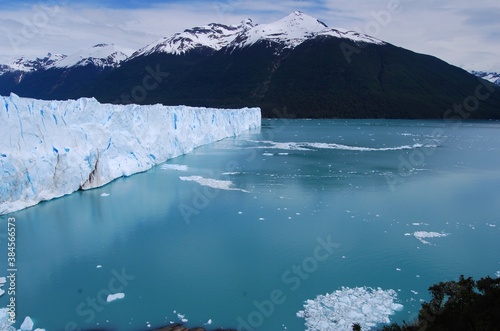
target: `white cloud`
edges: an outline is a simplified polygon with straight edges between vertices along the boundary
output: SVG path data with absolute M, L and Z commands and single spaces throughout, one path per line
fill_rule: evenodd
M 304 0 L 272 1 L 222 0 L 218 1 L 176 3 L 160 5 L 143 9 L 121 9 L 84 7 L 73 3 L 67 6 L 35 6 L 30 8 L 25 6 L 18 9 L 0 9 L 0 42 L 3 46 L 0 52 L 0 64 L 21 55 L 31 57 L 44 55 L 48 52 L 69 54 L 81 48 L 86 48 L 98 43 L 114 43 L 125 48 L 138 49 L 158 39 L 194 26 L 215 22 L 235 24 L 250 16 L 256 23 L 266 23 L 279 19 L 295 10 L 301 10 L 323 21 L 331 27 L 354 29 L 411 50 L 434 55 L 450 63 L 470 69 L 495 70 L 500 72 L 500 45 L 499 41 L 500 21 L 500 2 L 496 0 L 485 0 L 474 3 L 463 0 L 400 0 L 400 11 L 392 13 L 388 21 L 378 24 L 374 14 L 387 11 L 388 5 L 398 0 L 351 1 L 333 0 L 312 1 Z

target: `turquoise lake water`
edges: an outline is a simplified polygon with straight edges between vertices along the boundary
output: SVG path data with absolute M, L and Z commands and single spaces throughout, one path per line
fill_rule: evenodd
M 0 217 L 1 249 L 0 276 L 6 276 L 7 245 L 5 235 L 8 217 L 16 217 L 17 255 L 17 311 L 20 321 L 27 315 L 47 331 L 71 329 L 145 330 L 185 319 L 188 326 L 204 326 L 210 329 L 221 327 L 245 329 L 242 322 L 263 331 L 304 330 L 304 320 L 296 316 L 306 300 L 346 287 L 376 287 L 397 292 L 397 301 L 405 307 L 391 316 L 391 321 L 413 320 L 416 316 L 422 300 L 430 299 L 426 288 L 437 282 L 456 279 L 462 274 L 475 277 L 494 276 L 500 267 L 500 122 L 447 123 L 435 121 L 359 120 L 263 120 L 262 129 L 208 145 L 140 174 L 117 180 L 102 188 L 77 193 L 18 212 Z M 107 303 L 107 293 L 125 293 L 125 298 Z M 0 307 L 6 307 L 7 294 L 0 297 Z

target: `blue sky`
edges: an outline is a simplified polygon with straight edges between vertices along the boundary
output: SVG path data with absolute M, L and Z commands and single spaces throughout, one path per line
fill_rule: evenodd
M 481 0 L 474 2 L 466 0 L 274 0 L 270 2 L 261 0 L 211 0 L 207 1 L 193 0 L 184 1 L 174 0 L 37 0 L 17 1 L 4 0 L 0 4 L 0 62 L 4 63 L 13 58 L 21 56 L 31 57 L 42 56 L 49 52 L 69 54 L 98 43 L 113 43 L 130 50 L 135 50 L 164 37 L 194 26 L 215 22 L 236 24 L 249 17 L 256 23 L 269 23 L 285 16 L 295 10 L 300 10 L 323 21 L 330 27 L 349 29 L 368 34 L 383 40 L 414 51 L 434 55 L 448 62 L 466 69 L 493 70 L 500 72 L 500 0 Z

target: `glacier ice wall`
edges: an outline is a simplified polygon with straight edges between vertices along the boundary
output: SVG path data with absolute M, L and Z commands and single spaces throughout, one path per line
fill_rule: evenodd
M 261 113 L 259 108 L 246 108 L 233 110 L 176 106 L 153 105 L 149 106 L 100 104 L 97 100 L 86 98 L 64 101 L 47 101 L 24 98 L 12 94 L 7 97 L 0 97 L 0 214 L 8 213 L 34 205 L 42 201 L 58 197 L 83 189 L 90 189 L 104 185 L 117 178 L 148 170 L 154 166 L 167 160 L 186 153 L 199 146 L 239 134 L 250 129 L 260 127 Z

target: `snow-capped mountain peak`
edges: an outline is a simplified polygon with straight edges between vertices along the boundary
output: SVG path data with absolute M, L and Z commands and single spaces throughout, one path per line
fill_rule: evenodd
M 237 26 L 214 23 L 185 30 L 181 33 L 177 33 L 170 37 L 165 37 L 143 48 L 132 54 L 131 59 L 143 55 L 147 55 L 158 52 L 162 53 L 177 54 L 182 54 L 196 48 L 208 48 L 214 50 L 219 50 L 227 45 L 240 33 L 250 29 L 254 26 L 251 18 L 243 21 Z
M 24 57 L 20 57 L 13 60 L 7 65 L 9 70 L 13 71 L 30 72 L 50 67 L 54 65 L 60 61 L 66 58 L 66 55 L 60 54 L 56 54 L 48 53 L 45 57 L 41 58 L 38 57 L 34 59 L 28 59 Z
M 295 11 L 289 15 L 273 23 L 257 25 L 251 29 L 245 31 L 241 34 L 231 43 L 231 47 L 244 47 L 254 44 L 259 41 L 266 40 L 272 41 L 283 44 L 287 48 L 292 48 L 298 45 L 307 39 L 313 37 L 315 33 L 322 31 L 328 28 L 326 24 L 314 18 L 299 11 Z
M 115 67 L 125 60 L 131 54 L 131 50 L 124 49 L 113 44 L 98 44 L 89 48 L 80 50 L 54 63 L 51 67 L 66 68 L 76 66 L 83 66 L 92 64 L 98 67 Z
M 225 47 L 232 49 L 246 47 L 261 41 L 273 42 L 281 46 L 280 49 L 293 48 L 307 40 L 319 36 L 328 36 L 351 39 L 355 41 L 371 43 L 384 43 L 379 40 L 356 32 L 331 29 L 323 22 L 300 11 L 296 11 L 281 19 L 270 24 L 254 24 L 251 19 L 244 20 L 238 25 L 226 25 L 213 23 L 185 30 L 170 37 L 165 37 L 141 49 L 133 54 L 131 58 L 155 53 L 182 54 L 192 50 L 205 48 L 217 51 Z

